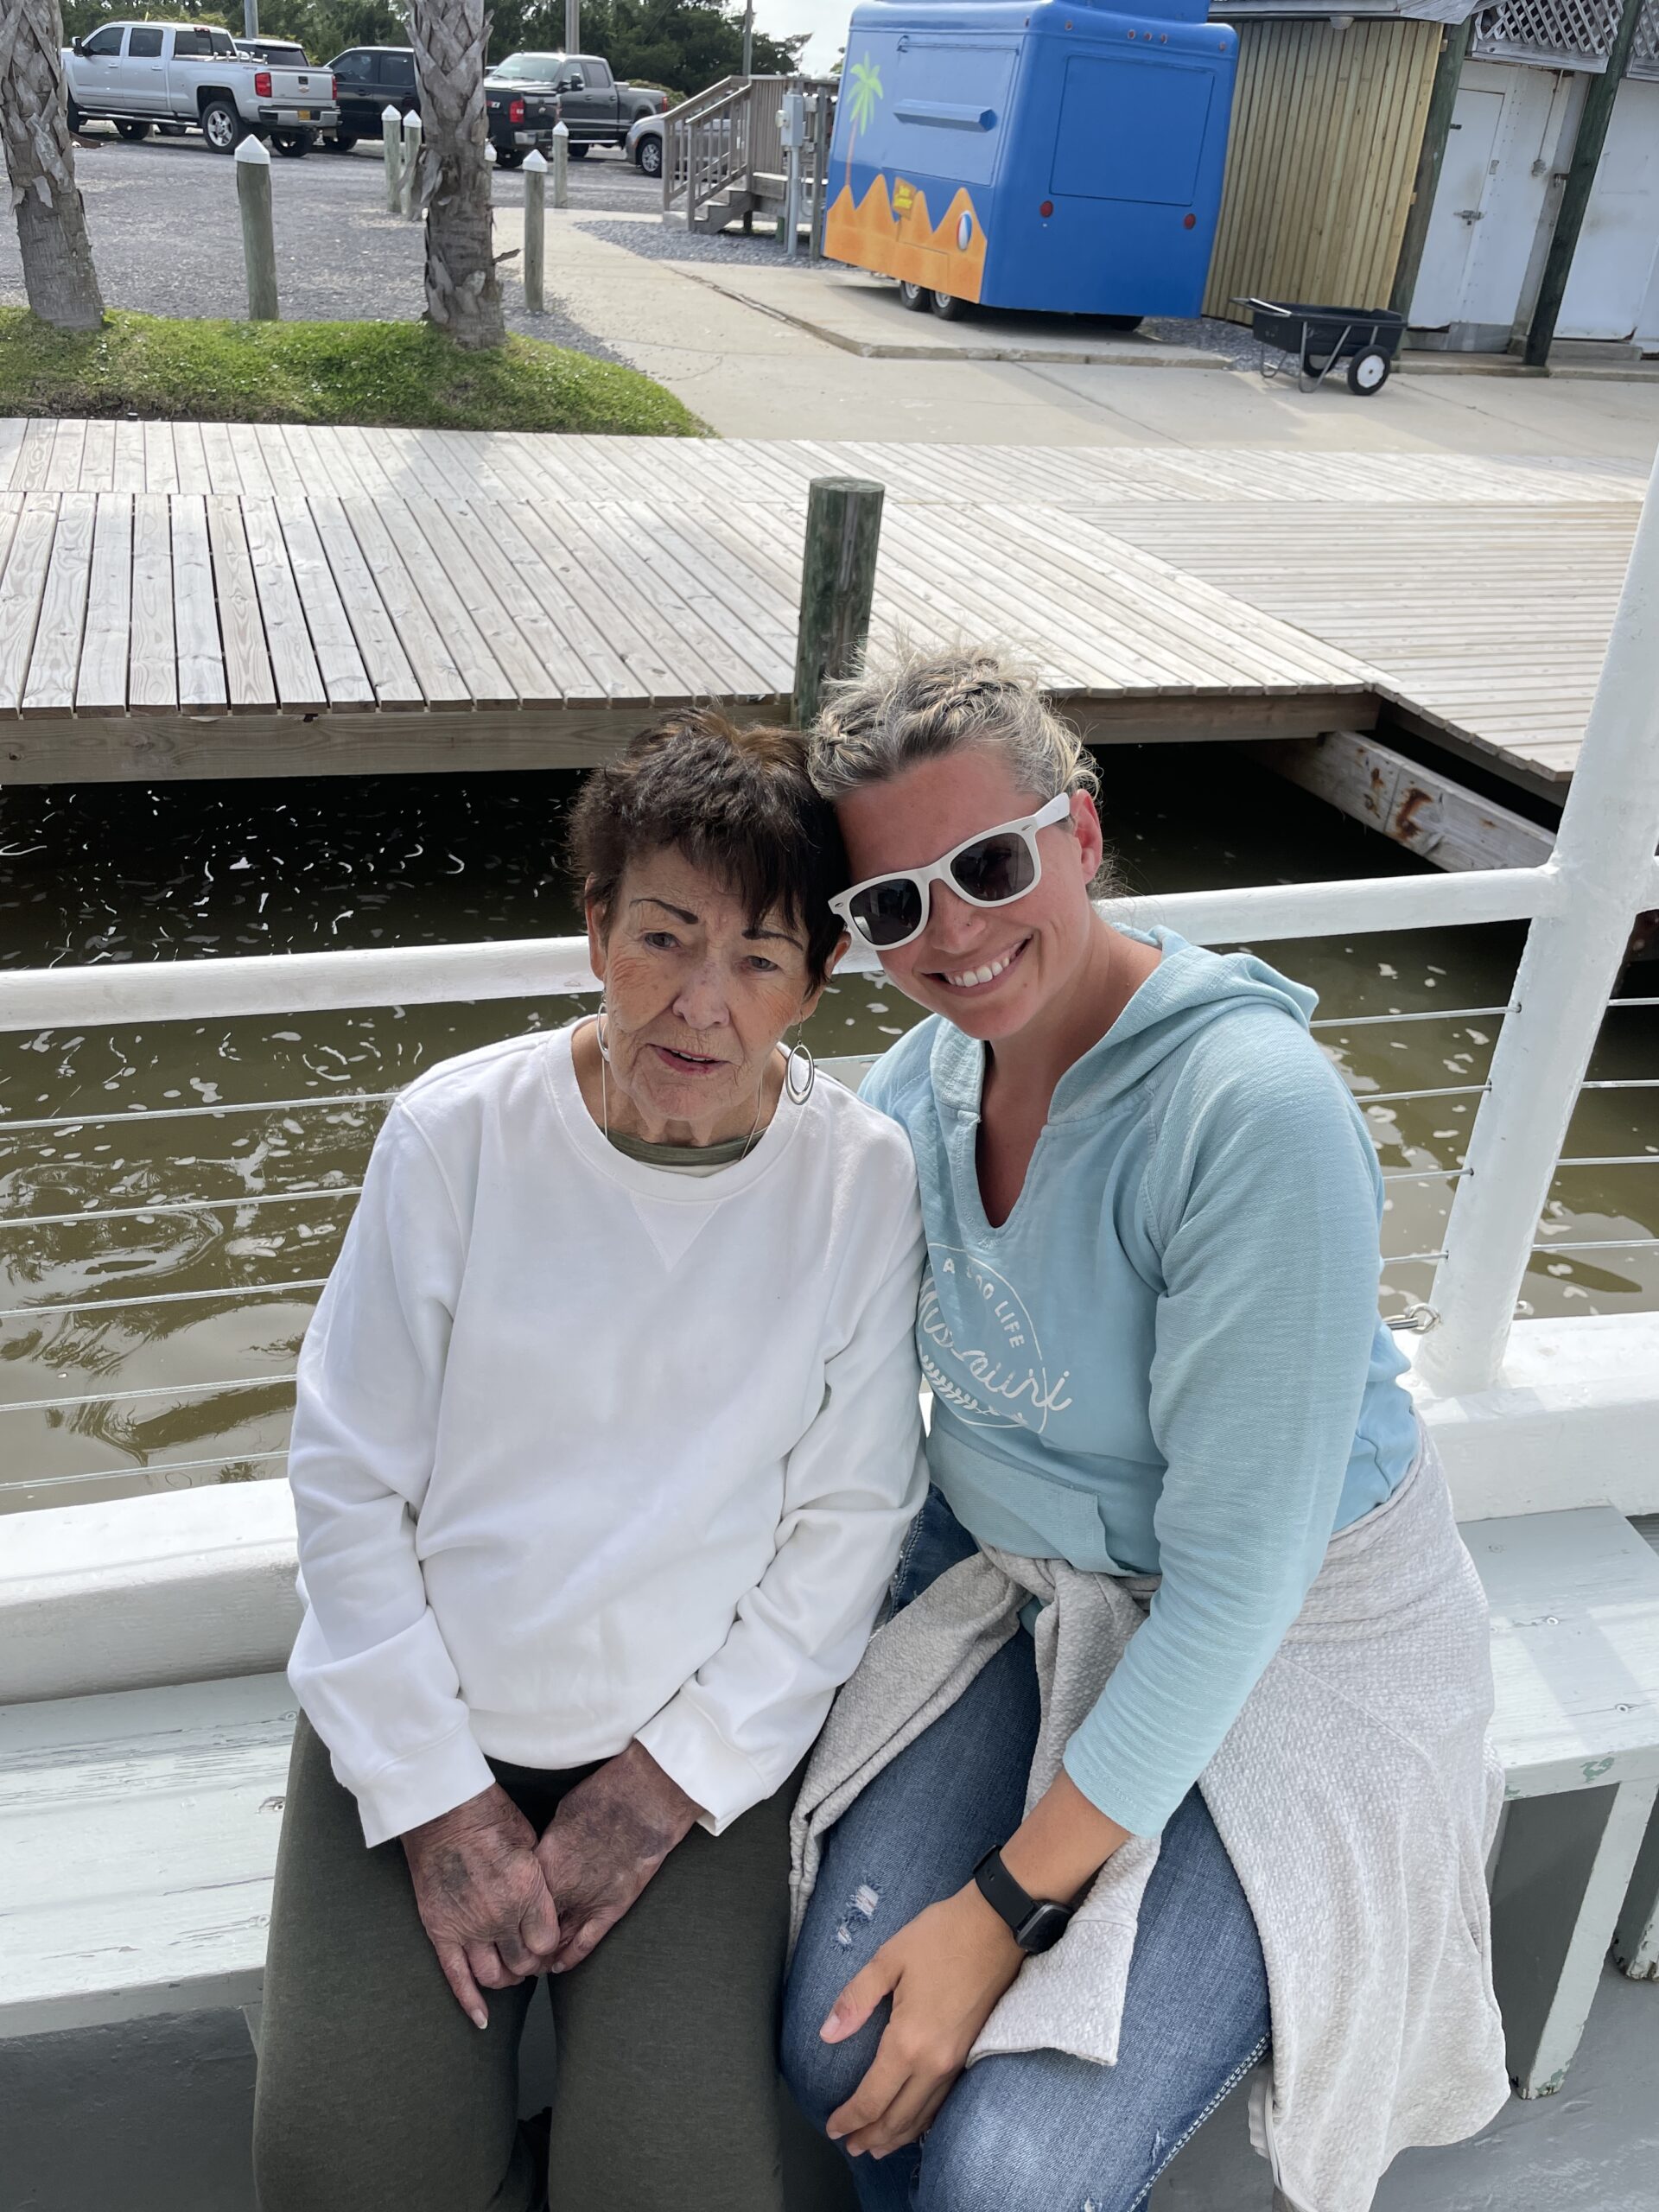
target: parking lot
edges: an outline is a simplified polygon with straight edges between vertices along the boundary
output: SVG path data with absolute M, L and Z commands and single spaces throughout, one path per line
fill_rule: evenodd
M 77 145 L 76 167 L 105 304 L 159 315 L 198 317 L 242 317 L 246 303 L 234 166 L 195 133 L 133 144 L 118 140 L 109 124 L 93 124 Z M 319 146 L 302 159 L 273 157 L 272 180 L 279 298 L 284 320 L 411 319 L 423 312 L 423 230 L 386 213 L 381 144 L 366 140 L 344 156 Z M 660 181 L 645 177 L 616 150 L 600 149 L 569 166 L 570 206 L 599 213 L 647 213 L 660 206 Z M 557 306 L 557 266 L 550 257 L 547 315 L 534 321 L 524 315 L 516 262 L 502 271 L 508 317 L 514 327 L 609 359 L 603 343 L 566 317 Z M 15 226 L 0 224 L 0 303 L 22 304 L 24 295 Z M 523 203 L 522 173 L 499 170 L 493 178 L 497 205 L 517 210 Z

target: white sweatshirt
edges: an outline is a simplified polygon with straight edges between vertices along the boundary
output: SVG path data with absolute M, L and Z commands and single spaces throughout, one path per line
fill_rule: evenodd
M 714 1834 L 782 1785 L 817 1734 L 835 1690 L 857 1663 L 924 1483 L 913 1325 L 924 1243 L 910 1148 L 901 1129 L 825 1077 L 803 1108 L 785 1098 L 751 1154 L 706 1179 L 633 1162 L 608 1144 L 581 1100 L 567 1031 L 521 1037 L 438 1066 L 404 1091 L 378 1138 L 358 1211 L 304 1343 L 290 1452 L 305 1612 L 289 1677 L 374 1845 L 454 1807 L 491 1783 L 486 1756 L 534 1769 L 566 1769 L 615 1754 L 636 1736 L 701 1808 Z

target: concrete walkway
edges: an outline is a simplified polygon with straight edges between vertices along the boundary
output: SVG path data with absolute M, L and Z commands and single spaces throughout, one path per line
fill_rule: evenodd
M 1298 449 L 1607 456 L 1649 461 L 1659 440 L 1659 380 L 1399 372 L 1376 397 L 1357 399 L 1339 385 L 1304 396 L 1247 372 L 1090 362 L 866 358 L 802 326 L 836 307 L 834 274 L 806 270 L 774 276 L 744 266 L 653 261 L 589 233 L 579 210 L 549 213 L 548 283 L 570 316 L 672 390 L 721 435 L 1059 445 L 1274 446 Z M 497 212 L 498 251 L 520 245 L 522 214 L 505 206 Z M 791 321 L 758 302 L 764 276 L 766 292 L 787 282 Z M 913 321 L 893 301 L 892 321 L 901 341 Z M 505 272 L 510 289 L 518 285 L 514 261 Z

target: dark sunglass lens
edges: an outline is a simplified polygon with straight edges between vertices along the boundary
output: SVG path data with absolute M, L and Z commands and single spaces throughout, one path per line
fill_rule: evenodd
M 1000 833 L 975 842 L 958 855 L 951 864 L 951 874 L 966 896 L 981 903 L 995 904 L 1016 899 L 1031 887 L 1035 875 L 1026 842 L 1014 834 Z
M 916 886 L 907 880 L 895 879 L 876 884 L 860 893 L 852 902 L 852 914 L 867 939 L 876 947 L 893 946 L 915 933 L 922 919 L 920 895 Z

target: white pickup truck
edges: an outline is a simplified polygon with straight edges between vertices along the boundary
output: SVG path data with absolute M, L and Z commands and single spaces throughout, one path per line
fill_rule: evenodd
M 230 33 L 216 26 L 145 21 L 110 22 L 75 41 L 63 54 L 71 130 L 92 119 L 111 119 L 123 138 L 143 139 L 158 124 L 163 130 L 194 124 L 216 151 L 231 155 L 245 135 L 257 134 L 285 155 L 303 155 L 321 131 L 336 125 L 339 114 L 334 79 L 327 67 L 287 66 L 238 54 Z

